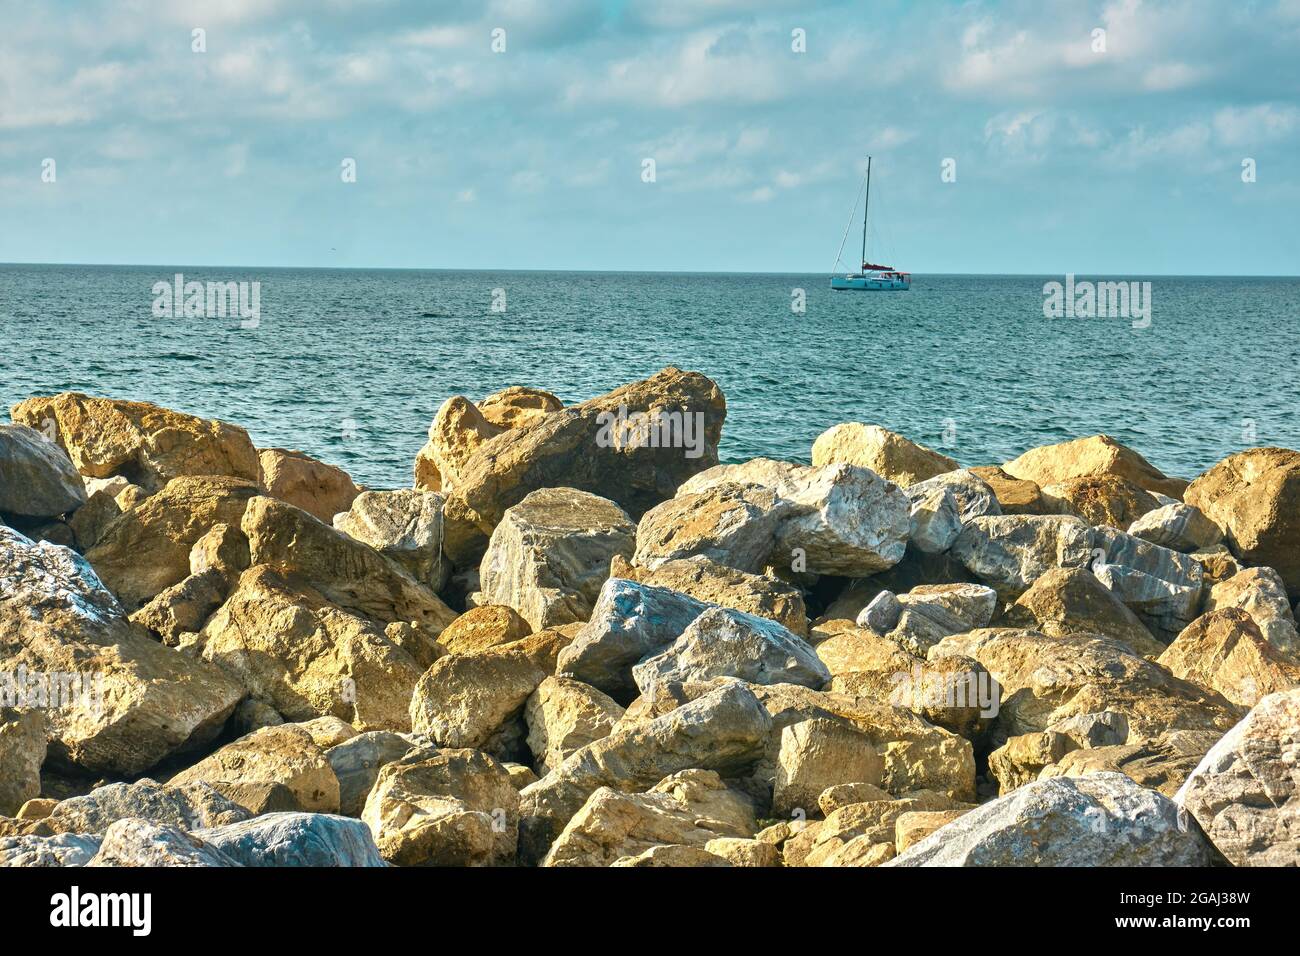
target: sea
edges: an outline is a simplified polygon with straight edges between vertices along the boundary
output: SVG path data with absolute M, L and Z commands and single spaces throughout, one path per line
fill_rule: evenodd
M 719 383 L 729 405 L 719 456 L 728 463 L 760 456 L 807 462 L 814 438 L 839 422 L 875 423 L 943 452 L 966 466 L 1001 463 L 1032 447 L 1103 432 L 1134 448 L 1169 475 L 1191 478 L 1229 454 L 1255 444 L 1300 448 L 1300 277 L 1076 276 L 1071 282 L 1138 282 L 1127 312 L 1118 298 L 1109 314 L 1049 316 L 1050 283 L 1067 284 L 1066 276 L 914 275 L 910 292 L 833 292 L 827 275 L 317 269 L 162 266 L 0 265 L 0 405 L 67 390 L 150 402 L 243 425 L 258 446 L 294 448 L 342 467 L 372 489 L 410 486 L 414 458 L 440 405 L 452 395 L 478 400 L 509 385 L 537 386 L 576 403 L 672 365 L 701 372 Z M 190 315 L 171 293 L 180 274 L 183 283 L 245 283 L 245 313 L 207 298 Z

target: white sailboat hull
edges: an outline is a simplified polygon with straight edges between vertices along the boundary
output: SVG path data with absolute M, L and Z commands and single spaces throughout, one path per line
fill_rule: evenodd
M 907 291 L 910 287 L 910 274 L 890 274 L 868 273 L 860 274 L 837 275 L 831 277 L 831 289 L 839 291 Z

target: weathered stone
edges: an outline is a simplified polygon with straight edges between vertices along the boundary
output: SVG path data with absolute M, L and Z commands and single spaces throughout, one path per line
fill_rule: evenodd
M 895 832 L 896 854 L 901 854 L 937 830 L 962 816 L 969 809 L 962 809 L 928 811 L 920 810 L 910 811 L 899 815 L 895 822 Z
M 930 723 L 972 741 L 979 739 L 989 730 L 1000 708 L 1001 688 L 991 674 L 975 659 L 956 654 L 936 658 L 928 662 L 914 661 L 910 671 L 899 671 L 890 675 L 891 686 L 887 697 L 873 697 L 880 702 L 909 709 Z M 858 689 L 854 681 L 842 680 L 838 684 L 833 682 L 832 689 L 852 692 Z
M 115 822 L 125 819 L 139 819 L 154 825 L 189 831 L 243 821 L 250 816 L 249 811 L 230 800 L 206 783 L 198 782 L 175 786 L 163 786 L 148 778 L 132 783 L 115 783 L 97 788 L 86 795 L 67 799 L 56 804 L 45 819 L 54 830 L 81 833 L 103 833 Z
M 534 783 L 540 778 L 528 765 L 511 762 L 504 762 L 503 766 L 507 769 L 511 784 L 517 791 L 522 791 L 525 787 Z
M 608 736 L 625 710 L 609 697 L 593 687 L 567 678 L 547 677 L 527 701 L 525 715 L 529 730 L 527 744 L 535 759 L 538 772 L 545 775 L 582 747 Z
M 542 866 L 607 866 L 622 858 L 635 856 L 661 845 L 700 847 L 719 837 L 749 837 L 756 828 L 752 806 L 745 797 L 728 789 L 715 771 L 689 770 L 668 776 L 645 793 L 629 794 L 605 786 L 596 790 L 563 829 L 543 861 Z
M 261 729 L 223 747 L 198 763 L 172 777 L 169 783 L 172 788 L 201 781 L 256 815 L 273 810 L 300 810 L 310 812 L 337 813 L 340 805 L 339 783 L 327 759 L 306 730 L 292 724 Z
M 789 816 L 801 809 L 807 814 L 817 807 L 818 798 L 827 788 L 840 784 L 865 783 L 879 786 L 883 775 L 883 759 L 871 740 L 855 728 L 841 721 L 820 718 L 791 724 L 782 730 L 772 809 L 775 816 Z
M 476 406 L 488 421 L 503 428 L 516 428 L 525 427 L 541 420 L 545 415 L 563 408 L 563 402 L 555 395 L 545 390 L 524 386 L 510 386 L 479 401 Z
M 53 397 L 31 398 L 12 407 L 11 419 L 41 431 L 52 420 L 58 442 L 82 475 L 99 478 L 121 475 L 153 492 L 175 477 L 200 475 L 228 476 L 256 483 L 260 467 L 256 450 L 244 429 L 218 421 L 202 419 L 147 403 L 97 398 L 67 391 Z
M 1205 600 L 1205 611 L 1212 611 L 1227 608 L 1240 608 L 1250 615 L 1273 648 L 1291 658 L 1300 659 L 1300 636 L 1297 632 L 1297 624 L 1282 580 L 1273 569 L 1265 567 L 1244 569 L 1213 586 Z
M 1038 577 L 1055 567 L 1085 567 L 1090 560 L 1093 546 L 1093 531 L 1081 520 L 1072 516 L 1003 515 L 978 517 L 966 523 L 951 551 L 979 580 L 992 587 L 1004 598 L 1014 599 L 1028 589 Z
M 104 834 L 98 852 L 85 866 L 91 867 L 228 867 L 242 865 L 198 836 L 172 827 L 159 826 L 137 819 L 124 819 L 113 823 Z
M 81 867 L 90 862 L 98 851 L 102 840 L 101 835 L 87 835 L 60 833 L 52 836 L 28 835 L 0 837 L 0 867 Z
M 40 795 L 40 770 L 46 756 L 48 728 L 44 713 L 38 709 L 22 710 L 0 706 L 0 816 L 14 816 L 24 804 Z
M 522 714 L 525 703 L 548 675 L 524 654 L 506 648 L 470 655 L 451 654 L 435 662 L 419 680 L 410 702 L 411 731 L 428 736 L 442 747 L 481 749 L 488 747 L 494 735 L 508 723 Z
M 1207 753 L 1176 795 L 1175 802 L 1194 817 L 1213 843 L 1233 865 L 1241 866 L 1300 866 L 1300 689 L 1292 689 L 1265 697 Z
M 924 657 L 929 648 L 949 635 L 987 626 L 997 605 L 997 594 L 992 588 L 978 584 L 951 584 L 947 585 L 922 585 L 897 598 L 901 611 L 895 624 L 884 636 L 914 656 Z
M 612 501 L 590 493 L 569 488 L 548 488 L 530 492 L 521 502 L 506 510 L 492 534 L 480 568 L 482 601 L 514 607 L 535 630 L 588 619 L 614 557 L 631 558 L 635 547 L 636 525 L 622 509 Z
M 1077 743 L 1064 734 L 1052 730 L 1010 737 L 1004 744 L 989 754 L 989 774 L 998 781 L 1000 795 L 1004 796 L 1014 790 L 1037 779 L 1045 767 L 1057 763 L 1069 752 L 1077 748 Z
M 634 856 L 621 857 L 609 866 L 614 867 L 728 867 L 732 865 L 728 860 L 698 847 L 682 845 L 656 845 Z
M 48 817 L 59 801 L 51 798 L 34 798 L 23 803 L 13 818 L 19 820 L 42 820 Z
M 1078 778 L 1061 778 L 1037 781 L 969 812 L 935 832 L 886 865 L 893 866 L 1206 866 L 1213 862 L 1216 854 L 1198 830 L 1181 825 L 1178 808 L 1163 795 L 1141 788 L 1128 777 L 1117 773 L 1100 773 Z
M 1300 452 L 1277 448 L 1253 448 L 1228 457 L 1192 482 L 1187 490 L 1186 503 L 1197 507 L 1225 532 L 1227 543 L 1235 555 L 1248 564 L 1268 566 L 1276 570 L 1293 598 L 1300 595 Z
M 1246 611 L 1230 607 L 1209 612 L 1194 620 L 1159 657 L 1158 663 L 1176 676 L 1216 690 L 1233 703 L 1250 708 L 1267 695 L 1300 685 L 1300 663 L 1287 658 L 1269 644 L 1258 626 Z
M 1092 526 L 1107 525 L 1123 529 L 1142 516 L 1161 507 L 1156 497 L 1130 481 L 1112 474 L 1102 474 L 1074 478 L 1043 486 L 1042 494 L 1049 511 L 1061 514 L 1073 514 Z
M 1220 543 L 1223 538 L 1222 530 L 1197 508 L 1187 504 L 1173 503 L 1149 511 L 1132 521 L 1128 528 L 1128 533 L 1157 545 L 1181 552 L 1193 552 L 1212 547 Z
M 1101 527 L 1094 530 L 1094 559 L 1091 565 L 1094 574 L 1159 637 L 1171 639 L 1196 617 L 1200 606 L 1203 587 L 1203 572 L 1199 563 L 1190 557 L 1111 528 Z
M 339 782 L 340 792 L 340 814 L 356 818 L 361 815 L 367 797 L 372 789 L 382 767 L 402 757 L 416 746 L 411 737 L 387 731 L 372 731 L 357 735 L 326 750 L 325 755 Z
M 830 674 L 807 642 L 773 621 L 727 608 L 713 607 L 700 614 L 667 649 L 642 661 L 631 670 L 641 692 L 655 682 L 706 681 L 716 677 L 736 677 L 753 684 L 792 683 L 819 689 L 830 680 Z
M 461 396 L 454 396 L 444 402 L 437 412 L 428 432 L 428 441 L 417 455 L 415 466 L 415 488 L 419 490 L 448 493 L 455 487 L 466 464 L 475 451 L 492 438 L 506 430 L 505 426 L 489 421 L 477 407 Z
M 1237 721 L 1242 711 L 1215 692 L 1175 677 L 1158 665 L 1138 656 L 1114 639 L 1086 635 L 1051 637 L 1032 631 L 1009 628 L 989 628 L 949 637 L 929 651 L 931 661 L 953 653 L 978 660 L 1002 687 L 998 723 L 1008 736 L 1044 731 L 1067 717 L 1110 710 L 1126 717 L 1131 741 L 1147 740 L 1171 729 L 1225 730 Z
M 1166 646 L 1158 641 L 1132 611 L 1091 572 L 1082 568 L 1054 568 L 1041 575 L 1007 610 L 1002 620 L 1008 626 L 1030 628 L 1051 637 L 1097 634 L 1118 640 L 1139 656 L 1158 656 Z
M 233 583 L 242 572 L 248 569 L 251 563 L 248 539 L 237 526 L 218 522 L 197 539 L 191 549 L 189 557 L 189 574 L 198 575 L 211 570 L 219 571 Z
M 514 861 L 519 825 L 519 796 L 503 766 L 487 754 L 471 749 L 449 749 L 432 755 L 417 751 L 383 766 L 361 814 L 385 860 L 398 866 L 470 866 L 503 865 Z
M 304 720 L 331 714 L 363 729 L 409 730 L 409 700 L 422 671 L 409 654 L 391 641 L 381 627 L 334 604 L 304 582 L 290 578 L 263 564 L 245 571 L 230 598 L 208 621 L 195 642 L 199 656 L 217 665 L 255 697 L 271 704 L 279 713 L 292 720 Z
M 86 556 L 105 585 L 114 593 L 128 610 L 135 610 L 171 585 L 177 584 L 190 574 L 190 551 L 199 538 L 217 523 L 238 526 L 247 506 L 257 493 L 256 485 L 235 477 L 178 477 L 113 522 Z
M 925 553 L 939 553 L 947 551 L 956 540 L 964 524 L 974 517 L 1003 514 L 998 500 L 989 484 L 969 470 L 954 470 L 911 485 L 905 491 L 910 504 L 909 544 Z
M 1041 489 L 1037 483 L 1012 477 L 997 466 L 980 466 L 969 469 L 972 474 L 986 482 L 994 492 L 1003 514 L 1048 514 L 1048 508 L 1043 499 Z
M 699 555 L 742 571 L 757 572 L 762 570 L 776 546 L 776 532 L 791 506 L 768 487 L 721 482 L 693 494 L 685 492 L 648 510 L 637 525 L 635 563 L 652 570 L 667 562 Z
M 568 822 L 601 786 L 628 792 L 653 785 L 667 776 L 687 769 L 707 769 L 725 773 L 739 773 L 760 756 L 771 733 L 772 722 L 752 691 L 740 683 L 731 683 L 704 694 L 700 698 L 638 726 L 616 732 L 573 753 L 564 762 L 521 793 L 521 857 L 525 862 L 539 860 Z
M 708 841 L 704 847 L 706 852 L 724 859 L 734 867 L 768 868 L 781 866 L 781 854 L 776 846 L 759 840 L 734 837 L 719 837 Z
M 215 568 L 196 574 L 192 574 L 180 582 L 165 589 L 129 617 L 131 621 L 144 627 L 159 637 L 165 645 L 177 646 L 182 634 L 199 631 L 207 619 L 225 602 L 231 583 L 224 573 Z
M 198 831 L 193 834 L 245 867 L 381 867 L 385 865 L 367 827 L 359 821 L 331 814 L 295 812 L 276 812 L 262 815 L 246 821 Z
M 896 626 L 904 610 L 903 606 L 894 593 L 888 590 L 882 590 L 868 602 L 856 618 L 856 625 L 871 631 L 878 635 L 886 634 Z
M 1001 466 L 1003 471 L 1015 478 L 1032 481 L 1043 487 L 1079 478 L 1109 475 L 1124 479 L 1149 492 L 1180 498 L 1187 482 L 1167 477 L 1136 452 L 1106 435 L 1096 435 L 1062 443 L 1034 448 Z
M 214 738 L 244 692 L 212 665 L 186 657 L 162 646 L 128 622 L 119 602 L 101 585 L 87 561 L 67 548 L 34 543 L 11 529 L 0 527 L 0 675 L 27 675 L 22 695 L 44 691 L 49 702 L 50 683 L 34 680 L 37 675 L 68 675 L 53 690 L 62 706 L 46 709 L 50 727 L 49 760 L 60 765 L 73 764 L 88 772 L 131 776 L 140 774 L 169 755 L 204 744 Z
M 925 810 L 969 809 L 969 805 L 955 801 L 945 794 L 923 790 L 904 794 L 898 799 L 851 804 L 837 809 L 818 825 L 806 828 L 792 838 L 782 849 L 786 866 L 877 866 L 892 858 L 896 840 L 896 820 L 904 813 Z
M 694 557 L 664 562 L 652 570 L 636 567 L 617 557 L 612 560 L 610 576 L 676 591 L 706 602 L 774 620 L 796 634 L 806 637 L 808 633 L 807 611 L 802 593 L 798 588 L 772 577 L 744 572 L 699 555 Z
M 124 511 L 109 491 L 98 491 L 89 496 L 84 504 L 79 507 L 68 520 L 68 527 L 72 531 L 77 551 L 84 553 L 92 548 L 101 539 L 108 528 Z
M 854 804 L 878 801 L 889 801 L 895 798 L 879 786 L 863 782 L 854 783 L 838 784 L 826 788 L 817 799 L 817 806 L 824 816 L 829 816 L 842 807 Z
M 355 496 L 348 508 L 328 519 L 336 530 L 375 549 L 401 567 L 415 580 L 436 592 L 446 586 L 452 567 L 443 554 L 443 498 L 438 494 L 411 489 L 386 491 L 364 491 Z
M 471 654 L 496 648 L 521 639 L 533 632 L 531 626 L 511 607 L 498 604 L 488 604 L 472 608 L 459 616 L 438 635 L 438 643 L 451 654 Z
M 299 451 L 273 448 L 259 450 L 261 472 L 260 487 L 265 495 L 278 499 L 301 509 L 327 524 L 332 522 L 336 514 L 347 511 L 360 491 L 348 474 L 338 467 L 319 461 Z
M 611 577 L 603 586 L 589 621 L 559 657 L 558 673 L 594 686 L 618 700 L 626 700 L 637 692 L 631 668 L 643 658 L 670 646 L 697 617 L 711 606 L 707 603 L 672 590 Z
M 35 429 L 21 424 L 0 425 L 0 512 L 27 517 L 54 517 L 75 510 L 86 502 L 87 496 L 81 479 L 68 456 L 63 450 Z
M 879 426 L 856 423 L 845 423 L 833 427 L 817 437 L 812 448 L 813 466 L 842 462 L 865 468 L 905 488 L 916 483 L 959 468 L 954 460 Z
M 368 546 L 332 528 L 299 509 L 272 498 L 258 496 L 249 502 L 241 527 L 249 541 L 252 565 L 268 564 L 285 573 L 298 576 L 336 605 L 384 624 L 399 621 L 414 622 L 437 634 L 457 616 L 426 585 L 416 581 L 406 571 Z
M 295 723 L 297 726 L 308 732 L 315 744 L 324 751 L 345 742 L 358 735 L 358 731 L 350 724 L 337 716 L 324 715 Z
M 1122 772 L 1144 788 L 1158 791 L 1172 799 L 1182 785 L 1204 756 L 1222 735 L 1216 731 L 1194 731 L 1180 730 L 1134 744 L 1121 744 L 1077 749 L 1068 752 L 1056 763 L 1043 768 L 1039 779 L 1058 777 L 1075 777 L 1098 772 Z

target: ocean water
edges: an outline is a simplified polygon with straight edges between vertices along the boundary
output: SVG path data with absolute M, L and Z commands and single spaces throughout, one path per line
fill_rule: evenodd
M 840 421 L 862 421 L 887 426 L 969 465 L 999 463 L 1033 446 L 1106 431 L 1170 474 L 1191 478 L 1225 455 L 1257 443 L 1300 448 L 1300 278 L 1151 277 L 1151 324 L 1137 329 L 1129 318 L 1044 318 L 1044 282 L 1065 277 L 916 275 L 909 293 L 832 293 L 825 275 L 503 272 L 0 265 L 0 403 L 67 390 L 147 401 L 243 425 L 258 445 L 296 448 L 345 468 L 369 487 L 409 486 L 413 459 L 441 402 L 458 393 L 475 400 L 511 384 L 538 385 L 574 403 L 674 364 L 717 380 L 729 403 L 720 457 L 732 462 L 760 455 L 806 462 L 817 434 Z M 178 272 L 188 280 L 260 282 L 260 323 L 243 328 L 238 317 L 155 318 L 153 286 Z M 806 298 L 804 312 L 791 309 L 801 288 Z

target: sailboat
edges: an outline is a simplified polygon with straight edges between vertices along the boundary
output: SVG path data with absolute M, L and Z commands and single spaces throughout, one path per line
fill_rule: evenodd
M 876 291 L 907 291 L 910 287 L 911 278 L 910 273 L 898 271 L 891 266 L 874 264 L 868 261 L 866 257 L 868 212 L 869 208 L 871 165 L 872 160 L 869 155 L 866 173 L 862 241 L 861 271 L 842 274 L 832 274 L 831 279 L 831 290 Z M 833 270 L 838 269 L 852 219 L 850 219 Z

